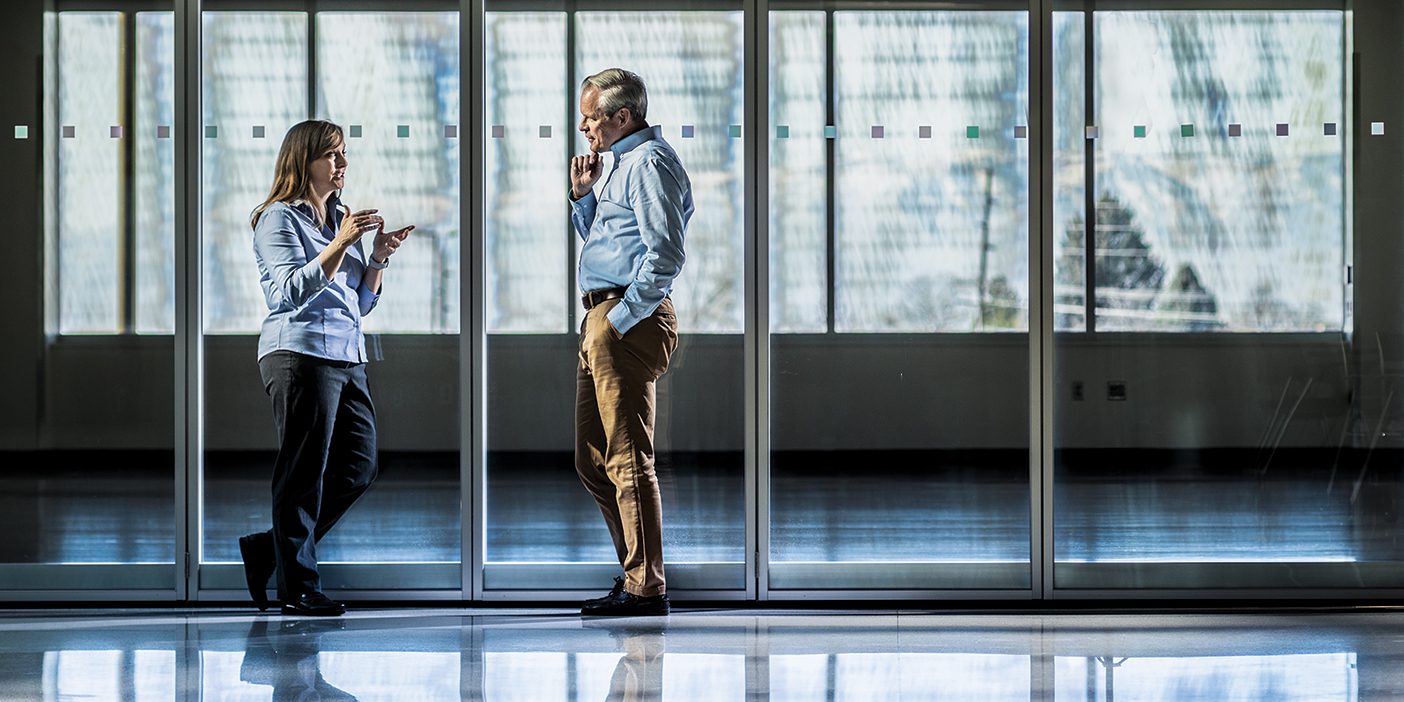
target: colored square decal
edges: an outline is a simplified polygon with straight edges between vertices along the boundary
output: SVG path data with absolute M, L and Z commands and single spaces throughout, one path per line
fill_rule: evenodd
M 490 131 L 491 137 L 497 139 L 504 138 L 505 134 L 505 125 L 492 125 Z
M 1371 136 L 1383 136 L 1385 133 L 1385 122 L 1371 122 Z
M 358 124 L 349 125 L 349 138 L 361 138 L 363 135 L 363 126 Z
M 76 127 L 69 125 L 64 125 L 61 129 L 61 134 L 62 138 L 76 138 Z
M 218 136 L 218 130 L 217 126 L 213 125 L 205 125 L 205 138 L 210 139 L 216 139 Z
M 919 126 L 919 138 L 926 139 L 932 138 L 932 127 L 928 125 Z
M 884 138 L 885 130 L 883 125 L 873 125 L 870 129 L 870 136 L 874 139 L 880 139 Z
M 728 133 L 731 138 L 739 138 L 742 136 L 741 125 L 735 124 L 729 126 Z
M 543 139 L 547 139 L 551 138 L 552 134 L 552 127 L 549 125 L 540 125 L 538 130 L 538 134 L 539 138 Z
M 681 125 L 681 138 L 694 138 L 695 134 L 695 125 Z
M 1325 123 L 1323 126 L 1323 136 L 1337 136 L 1337 123 Z
M 1286 123 L 1276 123 L 1276 136 L 1283 137 L 1289 136 L 1289 125 Z
M 443 133 L 445 138 L 452 139 L 458 137 L 458 125 L 444 125 Z
M 1099 128 L 1096 126 L 1087 126 L 1085 129 L 1085 135 L 1087 139 L 1095 139 L 1099 138 Z
M 1015 139 L 1026 139 L 1028 135 L 1028 127 L 1024 125 L 1019 125 L 1014 127 L 1014 135 Z
M 159 139 L 166 139 L 171 137 L 171 127 L 168 125 L 158 125 L 156 131 L 156 137 Z
M 979 139 L 980 130 L 978 126 L 971 125 L 966 127 L 966 139 Z
M 1195 136 L 1195 129 L 1193 124 L 1182 124 L 1180 128 L 1181 136 L 1187 138 Z
M 409 138 L 409 125 L 397 125 L 397 138 Z
M 265 127 L 261 125 L 257 125 L 252 127 L 252 138 L 259 139 L 265 138 Z
M 14 125 L 14 139 L 28 139 L 28 125 Z
M 1133 137 L 1140 139 L 1146 138 L 1147 134 L 1147 129 L 1146 125 L 1133 125 Z
M 823 132 L 825 139 L 837 139 L 837 127 L 833 125 L 826 125 Z
M 776 139 L 788 139 L 790 134 L 790 129 L 788 125 L 778 125 L 776 128 Z
M 113 139 L 121 138 L 123 134 L 123 128 L 120 126 L 110 126 L 109 132 L 110 138 L 115 138 Z
M 1228 137 L 1242 137 L 1242 125 L 1235 123 L 1228 125 Z

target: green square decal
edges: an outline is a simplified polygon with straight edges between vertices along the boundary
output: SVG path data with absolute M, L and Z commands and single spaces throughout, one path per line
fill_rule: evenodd
M 1195 134 L 1195 129 L 1193 124 L 1182 124 L 1180 129 L 1182 137 L 1193 137 Z
M 1147 127 L 1144 125 L 1135 125 L 1133 128 L 1133 132 L 1134 138 L 1146 138 L 1147 134 Z
M 205 138 L 212 139 L 217 138 L 218 131 L 217 126 L 211 125 L 206 125 L 205 128 Z
M 833 125 L 825 125 L 823 132 L 825 138 L 832 139 L 837 138 L 837 127 Z
M 776 138 L 780 139 L 784 139 L 789 138 L 790 133 L 790 129 L 788 125 L 778 125 L 776 128 Z
M 729 125 L 729 136 L 732 138 L 741 138 L 741 125 L 734 125 Z
M 397 125 L 397 138 L 409 138 L 409 125 Z
M 978 126 L 966 126 L 966 137 L 969 139 L 979 139 L 979 131 L 980 131 Z

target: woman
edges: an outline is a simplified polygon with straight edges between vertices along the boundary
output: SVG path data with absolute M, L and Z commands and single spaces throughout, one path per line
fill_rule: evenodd
M 324 120 L 309 120 L 291 127 L 280 146 L 273 185 L 267 198 L 252 214 L 254 252 L 269 313 L 262 326 L 258 354 L 262 380 L 272 403 L 279 442 L 272 483 L 273 529 L 238 539 L 249 592 L 262 611 L 268 608 L 266 590 L 270 577 L 277 572 L 277 590 L 284 614 L 339 616 L 346 608 L 322 594 L 315 546 L 369 487 L 377 474 L 375 418 L 365 374 L 366 351 L 361 319 L 377 304 L 385 269 L 414 226 L 387 232 L 376 209 L 351 212 L 338 201 L 348 165 L 342 128 Z M 374 231 L 372 250 L 367 256 L 361 237 Z

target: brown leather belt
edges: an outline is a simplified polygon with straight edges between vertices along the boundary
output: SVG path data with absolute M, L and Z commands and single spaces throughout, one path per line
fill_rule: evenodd
M 619 287 L 592 291 L 583 294 L 581 300 L 585 310 L 589 310 L 605 301 L 610 300 L 624 298 L 627 288 L 623 287 Z

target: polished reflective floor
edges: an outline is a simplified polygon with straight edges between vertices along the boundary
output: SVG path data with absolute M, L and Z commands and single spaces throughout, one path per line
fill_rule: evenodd
M 824 611 L 680 610 L 665 618 L 584 620 L 567 610 L 360 610 L 338 620 L 310 620 L 229 610 L 0 610 L 0 700 L 476 700 L 536 702 L 590 700 L 1046 700 L 1092 702 L 1119 700 L 1387 700 L 1404 698 L 1404 612 L 1204 614 L 949 614 L 914 611 Z

